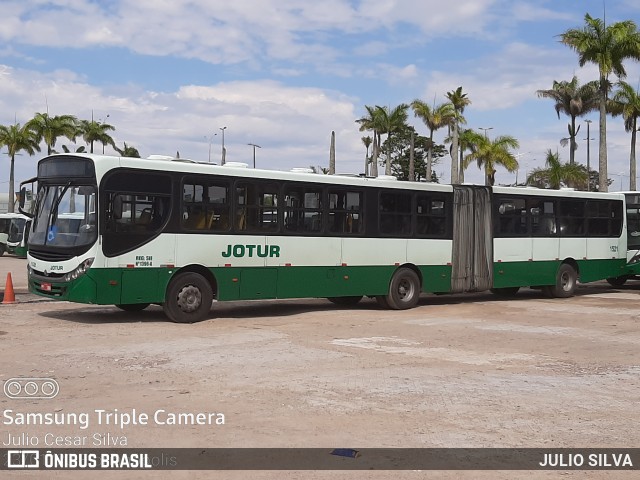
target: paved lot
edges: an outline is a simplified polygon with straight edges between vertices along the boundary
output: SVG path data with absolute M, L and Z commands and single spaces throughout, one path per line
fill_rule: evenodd
M 92 412 L 96 409 L 147 412 L 217 412 L 225 415 L 225 424 L 201 426 L 140 425 L 124 427 L 91 424 L 86 430 L 75 426 L 0 426 L 1 436 L 28 434 L 42 442 L 47 433 L 65 436 L 111 435 L 125 438 L 129 447 L 556 447 L 634 447 L 640 444 L 640 432 L 637 427 L 640 377 L 639 285 L 612 290 L 602 283 L 580 288 L 579 295 L 570 299 L 545 299 L 537 291 L 525 290 L 513 301 L 502 301 L 487 293 L 464 296 L 424 296 L 418 309 L 400 312 L 380 310 L 375 302 L 367 300 L 354 310 L 340 309 L 323 300 L 215 304 L 211 319 L 192 326 L 166 323 L 161 308 L 155 306 L 139 314 L 123 313 L 116 308 L 41 301 L 19 292 L 17 304 L 0 306 L 0 379 L 21 376 L 52 376 L 60 383 L 60 393 L 54 400 L 10 400 L 0 396 L 0 408 L 28 412 Z M 634 478 L 633 472 L 420 472 L 251 472 L 251 478 L 385 478 Z M 247 478 L 247 472 L 174 472 L 162 478 Z M 3 270 L 9 264 L 16 288 L 23 286 L 20 272 L 25 260 L 0 258 Z M 104 473 L 99 478 L 161 478 L 158 472 Z M 62 471 L 56 478 L 82 478 Z M 42 478 L 34 474 L 15 478 Z

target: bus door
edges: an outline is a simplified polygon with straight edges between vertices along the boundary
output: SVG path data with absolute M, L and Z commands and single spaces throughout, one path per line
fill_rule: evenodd
M 454 186 L 452 260 L 451 293 L 487 290 L 493 286 L 493 246 L 491 200 L 491 192 L 489 187 L 471 186 Z

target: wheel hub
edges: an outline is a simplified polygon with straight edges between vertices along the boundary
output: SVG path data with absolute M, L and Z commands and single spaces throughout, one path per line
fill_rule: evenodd
M 178 299 L 177 303 L 180 309 L 184 312 L 189 313 L 193 312 L 199 308 L 201 304 L 202 300 L 202 296 L 200 290 L 196 287 L 192 285 L 188 285 L 181 289 L 178 295 Z

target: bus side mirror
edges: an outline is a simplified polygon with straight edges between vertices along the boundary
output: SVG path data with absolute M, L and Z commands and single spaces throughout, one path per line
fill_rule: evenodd
M 19 198 L 19 206 L 22 210 L 24 208 L 25 204 L 26 194 L 27 192 L 26 187 L 22 187 L 20 191 Z

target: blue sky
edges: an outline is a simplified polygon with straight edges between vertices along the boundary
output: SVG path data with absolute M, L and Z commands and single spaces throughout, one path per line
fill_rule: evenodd
M 364 105 L 395 105 L 417 99 L 444 102 L 446 92 L 461 86 L 473 103 L 466 109 L 467 128 L 490 128 L 488 135 L 514 135 L 519 141 L 520 179 L 533 168 L 543 164 L 546 149 L 558 150 L 563 160 L 569 160 L 568 148 L 558 144 L 566 134 L 567 117 L 557 118 L 552 101 L 536 98 L 536 90 L 550 88 L 554 80 L 570 80 L 575 73 L 582 83 L 598 78 L 596 66 L 579 67 L 575 53 L 558 43 L 557 35 L 569 28 L 582 27 L 585 12 L 602 18 L 603 0 L 543 1 L 462 0 L 447 2 L 428 0 L 326 0 L 317 3 L 306 0 L 51 0 L 0 0 L 0 124 L 24 123 L 36 113 L 48 110 L 51 115 L 66 114 L 106 120 L 117 128 L 113 135 L 120 146 L 124 141 L 138 148 L 142 155 L 171 154 L 208 161 L 210 141 L 212 161 L 219 161 L 223 126 L 228 160 L 252 163 L 253 150 L 247 143 L 258 143 L 257 166 L 278 170 L 312 165 L 327 166 L 331 130 L 336 132 L 337 171 L 360 172 L 365 152 L 356 120 L 365 113 Z M 609 173 L 615 190 L 628 187 L 629 136 L 619 120 L 608 119 Z M 636 0 L 606 1 L 606 22 L 631 19 L 640 24 L 640 6 Z M 16 180 L 32 177 L 38 157 L 22 156 L 16 160 Z M 0 155 L 0 191 L 8 191 L 8 156 Z M 640 82 L 640 64 L 627 62 L 628 83 Z M 577 161 L 586 162 L 586 124 L 582 126 Z M 444 183 L 450 179 L 448 158 L 434 168 Z M 468 181 L 483 182 L 482 174 L 473 164 L 466 173 Z M 498 170 L 497 183 L 513 183 L 515 175 Z M 596 165 L 597 135 L 593 128 L 592 163 Z M 425 136 L 426 127 L 411 115 L 411 122 Z M 441 142 L 447 132 L 439 130 L 434 137 Z

